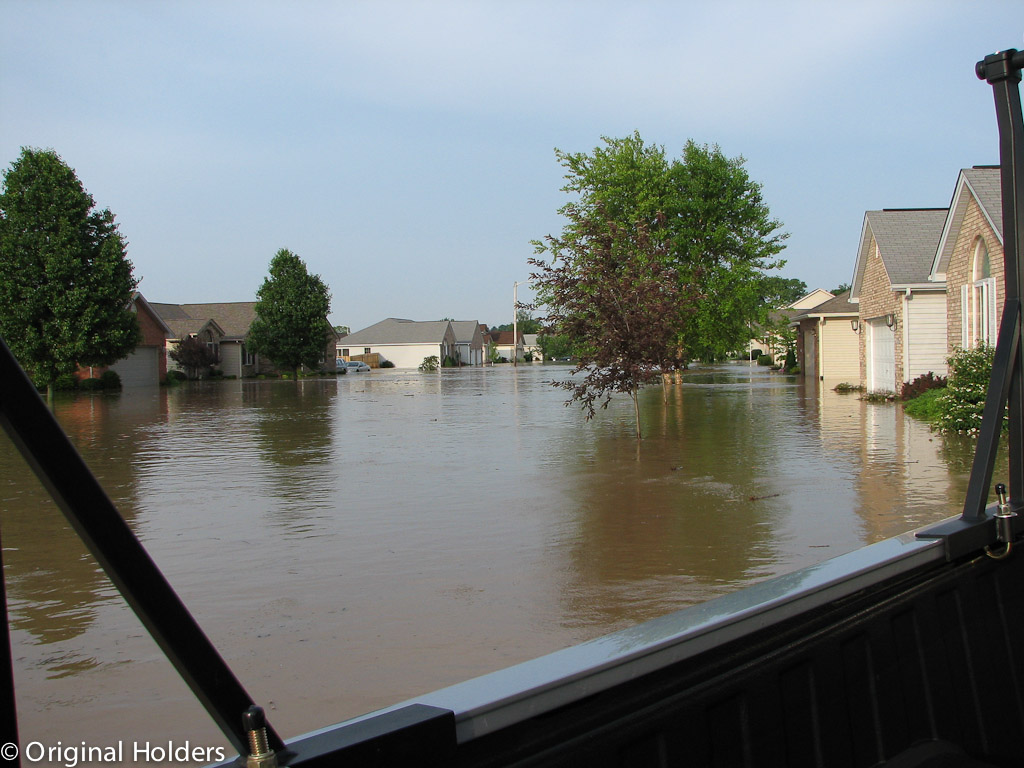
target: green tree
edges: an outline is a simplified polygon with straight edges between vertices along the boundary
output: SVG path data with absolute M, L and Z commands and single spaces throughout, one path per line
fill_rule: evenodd
M 278 368 L 290 370 L 296 379 L 300 366 L 316 368 L 321 365 L 328 342 L 334 332 L 327 318 L 330 311 L 331 296 L 326 285 L 318 275 L 310 275 L 304 263 L 297 255 L 286 249 L 280 249 L 271 261 L 268 276 L 257 293 L 256 317 L 250 328 L 246 343 L 252 351 L 267 356 Z
M 568 336 L 564 334 L 555 334 L 541 333 L 538 337 L 538 344 L 545 359 L 548 360 L 559 360 L 571 357 L 575 354 L 572 343 Z
M 130 354 L 140 339 L 139 323 L 128 308 L 137 285 L 131 263 L 126 256 L 126 245 L 109 209 L 94 210 L 95 203 L 74 172 L 53 150 L 23 148 L 20 156 L 5 173 L 0 202 L 0 333 L 37 385 L 50 388 L 59 376 L 72 374 L 79 365 L 106 366 Z
M 521 308 L 516 310 L 516 326 L 518 326 L 518 332 L 524 334 L 534 334 L 539 333 L 542 329 L 541 323 L 538 319 L 533 317 L 529 309 Z M 492 331 L 502 332 L 503 331 L 510 332 L 514 330 L 514 323 L 507 323 L 494 327 Z
M 580 207 L 582 220 L 590 221 L 599 205 L 605 218 L 620 227 L 634 227 L 641 223 L 662 228 L 669 245 L 665 263 L 674 267 L 683 290 L 694 290 L 702 297 L 689 321 L 680 327 L 676 341 L 684 362 L 694 359 L 716 359 L 744 346 L 749 337 L 749 329 L 763 319 L 774 287 L 765 284 L 769 271 L 784 265 L 774 258 L 783 250 L 787 235 L 779 230 L 781 224 L 773 218 L 761 195 L 761 186 L 748 177 L 742 157 L 726 158 L 718 147 L 686 142 L 681 159 L 668 160 L 663 147 L 647 145 L 637 133 L 621 139 L 603 138 L 604 144 L 587 153 L 567 153 L 556 149 L 556 157 L 566 170 L 564 191 L 578 195 L 578 201 L 562 206 L 563 215 L 571 204 Z M 578 224 L 570 220 L 562 231 L 565 241 L 579 237 Z M 548 300 L 543 291 L 537 293 L 541 305 Z

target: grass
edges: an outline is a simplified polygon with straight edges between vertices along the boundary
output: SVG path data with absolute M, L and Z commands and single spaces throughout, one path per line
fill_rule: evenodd
M 945 388 L 935 388 L 927 390 L 918 396 L 904 403 L 904 410 L 908 415 L 932 424 L 936 423 L 942 412 L 938 401 L 946 392 Z

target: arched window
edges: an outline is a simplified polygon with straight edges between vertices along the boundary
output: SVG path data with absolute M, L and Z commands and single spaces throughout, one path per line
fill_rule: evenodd
M 997 321 L 996 314 L 996 282 L 992 274 L 989 250 L 984 240 L 980 237 L 975 241 L 971 273 L 971 282 L 962 286 L 961 292 L 962 324 L 962 343 L 965 348 L 973 347 L 983 342 L 994 346 L 996 338 Z

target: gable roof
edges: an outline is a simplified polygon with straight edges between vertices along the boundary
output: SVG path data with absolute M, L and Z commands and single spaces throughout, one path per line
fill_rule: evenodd
M 476 321 L 451 321 L 451 325 L 455 335 L 457 343 L 471 343 L 480 329 L 480 324 Z
M 440 344 L 444 339 L 451 321 L 417 321 L 395 318 L 388 318 L 375 324 L 351 334 L 344 339 L 345 346 L 359 346 L 397 344 Z
M 852 300 L 859 299 L 866 264 L 871 255 L 870 244 L 874 238 L 891 287 L 928 284 L 933 258 L 944 227 L 948 209 L 885 209 L 878 211 L 866 211 L 855 269 L 851 295 Z
M 971 198 L 976 200 L 981 211 L 1001 243 L 1003 238 L 1002 220 L 1001 176 L 999 166 L 976 166 L 960 171 L 946 220 L 938 246 L 934 255 L 930 273 L 933 280 L 944 280 L 950 259 Z
M 255 310 L 255 302 L 233 302 L 190 304 L 169 304 L 150 302 L 151 306 L 173 333 L 172 338 L 183 338 L 191 334 L 198 333 L 212 320 L 223 332 L 226 338 L 244 339 L 256 315 Z
M 798 299 L 786 307 L 786 309 L 810 309 L 833 297 L 832 293 L 824 289 L 817 288 Z
M 137 308 L 142 307 L 152 318 L 166 337 L 172 333 L 172 329 L 167 324 L 156 309 L 152 305 L 139 291 L 135 291 L 131 301 Z
M 824 316 L 839 315 L 857 315 L 859 312 L 859 306 L 850 302 L 851 291 L 848 290 L 812 308 L 793 318 L 793 324 L 805 318 L 815 318 Z

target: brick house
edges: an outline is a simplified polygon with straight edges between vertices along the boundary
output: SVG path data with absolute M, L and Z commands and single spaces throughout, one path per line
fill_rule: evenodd
M 255 302 L 221 302 L 216 303 L 178 304 L 155 303 L 151 305 L 170 329 L 166 342 L 165 362 L 172 370 L 179 367 L 166 356 L 180 340 L 188 336 L 200 337 L 218 353 L 220 361 L 217 367 L 227 376 L 243 377 L 277 372 L 276 367 L 268 360 L 248 350 L 246 340 L 251 324 L 256 319 Z M 335 365 L 335 350 L 337 335 L 332 331 L 330 338 L 325 340 L 324 366 L 333 370 Z
M 166 380 L 167 362 L 164 354 L 165 342 L 170 330 L 153 307 L 139 292 L 135 292 L 128 309 L 136 315 L 142 338 L 140 342 L 128 356 L 106 367 L 82 367 L 75 373 L 78 379 L 98 377 L 106 370 L 112 370 L 118 373 L 123 388 L 133 388 L 143 386 L 155 386 Z
M 961 170 L 931 268 L 931 279 L 947 286 L 947 356 L 958 348 L 970 348 L 982 342 L 994 345 L 1005 298 L 1000 173 L 998 166 L 977 166 Z
M 946 283 L 934 278 L 932 267 L 949 209 L 887 209 L 865 213 L 850 299 L 858 307 L 860 383 L 870 391 L 898 392 L 902 384 L 930 371 L 945 376 L 947 351 Z

